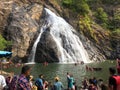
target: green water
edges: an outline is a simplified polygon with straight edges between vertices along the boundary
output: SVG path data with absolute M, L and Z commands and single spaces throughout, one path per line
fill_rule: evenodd
M 37 64 L 33 65 L 32 71 L 31 74 L 35 77 L 33 78 L 37 78 L 39 74 L 43 74 L 45 75 L 45 79 L 51 82 L 55 81 L 54 80 L 54 77 L 57 76 L 59 76 L 61 81 L 62 81 L 62 82 L 66 87 L 66 74 L 67 72 L 72 73 L 77 83 L 77 85 L 80 85 L 82 80 L 85 78 L 83 77 L 91 78 L 95 76 L 96 77 L 99 79 L 99 78 L 103 79 L 106 84 L 108 81 L 109 74 L 108 69 L 110 67 L 115 67 L 115 62 L 106 61 L 104 62 L 96 63 L 92 63 L 83 65 L 79 65 L 75 66 L 74 64 L 50 64 L 47 66 L 42 65 L 44 64 Z M 102 71 L 96 71 L 92 72 L 88 71 L 85 70 L 85 65 L 87 65 L 91 67 L 99 67 L 103 68 Z M 10 68 L 4 71 L 13 71 L 17 74 L 19 74 L 21 69 L 22 68 Z

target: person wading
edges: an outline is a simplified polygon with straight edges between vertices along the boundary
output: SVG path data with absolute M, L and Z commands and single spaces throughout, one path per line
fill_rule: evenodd
M 40 77 L 36 79 L 35 84 L 37 86 L 38 90 L 44 90 L 44 85 L 43 81 L 44 83 L 43 78 L 43 74 L 41 74 L 38 76 Z
M 55 82 L 53 86 L 53 90 L 64 90 L 63 87 L 63 86 L 62 82 L 58 81 L 60 80 L 59 77 L 55 77 Z
M 119 75 L 115 75 L 116 71 L 114 68 L 109 68 L 110 75 L 109 80 L 109 90 L 120 90 L 120 76 Z

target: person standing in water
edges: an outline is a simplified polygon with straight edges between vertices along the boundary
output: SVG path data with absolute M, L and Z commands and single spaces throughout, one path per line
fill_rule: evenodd
M 69 81 L 70 76 L 68 72 L 67 73 L 67 89 L 69 89 L 69 87 L 70 79 Z
M 120 58 L 117 58 L 116 62 L 117 68 L 117 73 L 120 74 Z
M 48 66 L 48 62 L 46 60 L 43 64 L 44 66 Z
M 43 79 L 43 74 L 40 74 L 38 79 L 37 77 L 37 79 L 35 82 L 36 87 L 37 85 L 38 90 L 44 90 L 44 86 Z
M 74 79 L 72 73 L 68 78 L 68 90 L 75 90 L 74 85 Z
M 53 86 L 53 90 L 63 90 L 63 86 L 62 82 L 58 81 L 60 80 L 59 77 L 55 77 L 55 82 Z
M 109 90 L 120 90 L 120 76 L 119 75 L 115 75 L 116 71 L 114 68 L 109 68 L 110 75 L 109 80 Z

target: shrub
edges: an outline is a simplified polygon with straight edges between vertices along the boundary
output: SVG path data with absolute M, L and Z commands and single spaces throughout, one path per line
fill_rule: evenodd
M 11 45 L 11 42 L 6 40 L 1 36 L 3 35 L 0 35 L 0 50 L 4 50 L 6 48 L 10 45 Z
M 93 30 L 92 25 L 94 22 L 91 22 L 93 21 L 89 18 L 90 17 L 86 15 L 85 17 L 81 17 L 79 23 L 80 30 L 87 36 L 94 40 L 94 41 L 98 43 L 98 40 L 95 33 L 95 30 Z
M 64 7 L 72 9 L 74 11 L 79 13 L 83 15 L 88 14 L 90 10 L 88 5 L 86 1 L 87 0 L 63 0 L 62 3 L 62 4 Z
M 72 0 L 63 0 L 62 2 L 63 6 L 68 7 L 69 8 L 73 5 Z
M 102 26 L 106 28 L 107 28 L 108 22 L 108 16 L 106 12 L 105 13 L 103 8 L 98 8 L 95 14 L 97 22 L 98 23 L 102 25 L 100 26 Z
M 82 14 L 83 15 L 88 14 L 90 10 L 88 5 L 86 1 L 84 0 L 74 0 L 74 7 L 76 8 L 76 12 L 78 12 Z

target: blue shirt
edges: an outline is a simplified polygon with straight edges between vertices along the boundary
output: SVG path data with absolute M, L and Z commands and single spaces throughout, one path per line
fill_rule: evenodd
M 43 87 L 43 80 L 40 78 L 38 78 L 35 83 L 37 85 L 35 86 Z
M 63 84 L 62 83 L 58 81 L 59 82 L 55 82 L 54 85 L 54 89 L 52 90 L 62 90 L 63 88 Z

